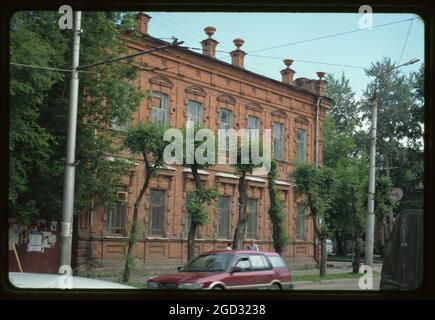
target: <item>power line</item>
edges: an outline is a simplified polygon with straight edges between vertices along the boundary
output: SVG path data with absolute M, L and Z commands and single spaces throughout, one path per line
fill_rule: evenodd
M 342 35 L 347 34 L 364 31 L 369 29 L 362 29 L 358 28 L 360 29 L 356 29 L 348 31 L 332 34 L 322 36 L 305 40 L 298 41 L 284 44 L 266 48 L 256 50 L 248 52 L 249 53 L 259 52 L 288 46 L 319 40 L 338 36 Z M 415 20 L 415 16 L 414 18 L 410 18 L 393 22 L 383 24 L 375 26 L 371 29 L 374 29 L 390 25 L 401 23 L 406 21 Z
M 407 42 L 412 26 L 414 19 L 412 19 L 410 23 L 406 37 L 403 45 L 401 53 L 399 59 L 397 63 L 397 65 L 401 63 L 400 62 L 402 58 L 402 56 L 404 52 L 404 50 L 406 46 Z
M 170 28 L 174 26 L 174 29 L 182 29 L 183 33 L 179 32 L 180 34 L 185 36 L 194 41 L 199 43 L 201 41 L 194 40 L 191 36 L 187 36 L 185 32 L 190 33 L 194 36 L 199 38 L 205 36 L 199 30 L 172 13 L 167 13 L 163 16 L 164 15 L 160 13 L 155 15 L 157 17 L 161 19 L 156 20 L 162 27 L 163 25 L 161 20 L 165 20 L 164 24 Z M 230 53 L 232 44 L 228 42 L 219 40 L 219 46 L 224 48 L 226 50 L 216 50 L 216 53 L 226 53 L 218 58 L 225 59 L 229 58 Z M 258 64 L 262 65 L 267 68 L 269 68 L 269 66 L 265 64 L 261 61 L 256 60 Z M 194 50 L 202 50 L 202 48 L 188 48 Z M 179 22 L 175 21 L 174 19 L 178 20 Z
M 70 69 L 55 68 L 53 67 L 41 66 L 25 64 L 10 62 L 10 64 L 15 66 L 29 68 L 39 69 L 55 71 L 66 72 L 72 72 L 72 70 Z M 84 73 L 97 73 L 99 72 L 89 71 L 84 71 L 80 70 L 79 72 Z
M 361 69 L 365 69 L 364 67 L 360 66 L 350 65 L 338 64 L 334 63 L 324 62 L 309 60 L 293 58 L 292 60 L 299 62 L 311 63 L 316 64 L 329 65 L 334 66 L 338 66 L 350 68 Z M 252 54 L 248 56 L 251 56 L 263 58 L 266 58 L 280 60 L 284 60 L 284 58 L 271 56 L 259 55 L 252 55 Z
M 364 67 L 360 66 L 350 65 L 340 64 L 325 62 L 309 60 L 293 58 L 292 60 L 299 62 L 328 65 L 335 66 L 339 66 L 349 68 L 361 69 L 365 69 Z M 279 60 L 284 60 L 284 58 L 280 57 L 272 56 L 249 54 L 249 57 L 264 58 Z M 184 47 L 193 50 L 201 50 L 200 48 L 196 48 Z M 215 50 L 218 52 L 230 53 L 230 52 L 219 50 Z
M 71 72 L 73 70 L 67 69 L 55 68 L 51 67 L 47 67 L 32 65 L 18 63 L 12 62 L 9 63 L 12 65 L 22 67 L 38 69 L 41 69 L 55 71 L 67 72 Z

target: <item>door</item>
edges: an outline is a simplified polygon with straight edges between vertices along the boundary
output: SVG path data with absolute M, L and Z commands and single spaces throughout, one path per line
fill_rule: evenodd
M 230 272 L 227 278 L 223 281 L 228 289 L 247 289 L 255 287 L 255 279 L 250 261 L 248 257 L 239 258 L 232 268 L 234 272 Z
M 249 257 L 253 271 L 252 272 L 252 278 L 253 276 L 252 284 L 256 285 L 258 289 L 259 288 L 268 288 L 271 281 L 277 278 L 275 273 L 272 267 L 267 260 L 268 259 L 261 254 L 254 254 L 249 256 Z

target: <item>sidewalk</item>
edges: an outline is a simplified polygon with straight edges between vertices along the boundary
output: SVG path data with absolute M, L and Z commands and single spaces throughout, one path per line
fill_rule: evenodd
M 327 266 L 326 273 L 329 274 L 352 273 L 352 262 L 344 261 L 328 261 Z M 319 268 L 311 268 L 310 269 L 292 270 L 292 275 L 294 276 L 319 275 Z M 382 263 L 375 262 L 373 266 L 373 272 L 380 273 L 382 269 Z

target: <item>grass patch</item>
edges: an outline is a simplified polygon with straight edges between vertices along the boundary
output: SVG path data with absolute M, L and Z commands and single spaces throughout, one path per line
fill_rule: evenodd
M 324 277 L 322 278 L 321 279 L 319 275 L 293 275 L 292 280 L 296 282 L 297 281 L 307 281 L 320 282 L 320 280 L 330 280 L 351 279 L 356 279 L 360 278 L 363 274 L 353 273 L 337 273 L 335 274 L 328 274 Z M 373 272 L 373 276 L 379 275 L 379 272 Z

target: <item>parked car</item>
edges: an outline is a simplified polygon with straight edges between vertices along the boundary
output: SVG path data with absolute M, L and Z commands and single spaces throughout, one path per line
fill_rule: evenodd
M 9 272 L 9 280 L 14 287 L 26 289 L 137 289 L 133 287 L 117 283 L 107 281 L 88 278 L 75 276 L 67 277 L 60 274 L 54 274 L 32 273 Z
M 185 266 L 178 268 L 179 272 L 174 274 L 169 274 L 149 279 L 147 283 L 147 288 L 152 289 L 215 289 L 219 290 L 228 289 L 270 289 L 274 290 L 291 289 L 293 288 L 291 273 L 283 259 L 276 252 L 267 252 L 243 250 L 222 250 L 218 251 L 210 251 L 199 256 Z

